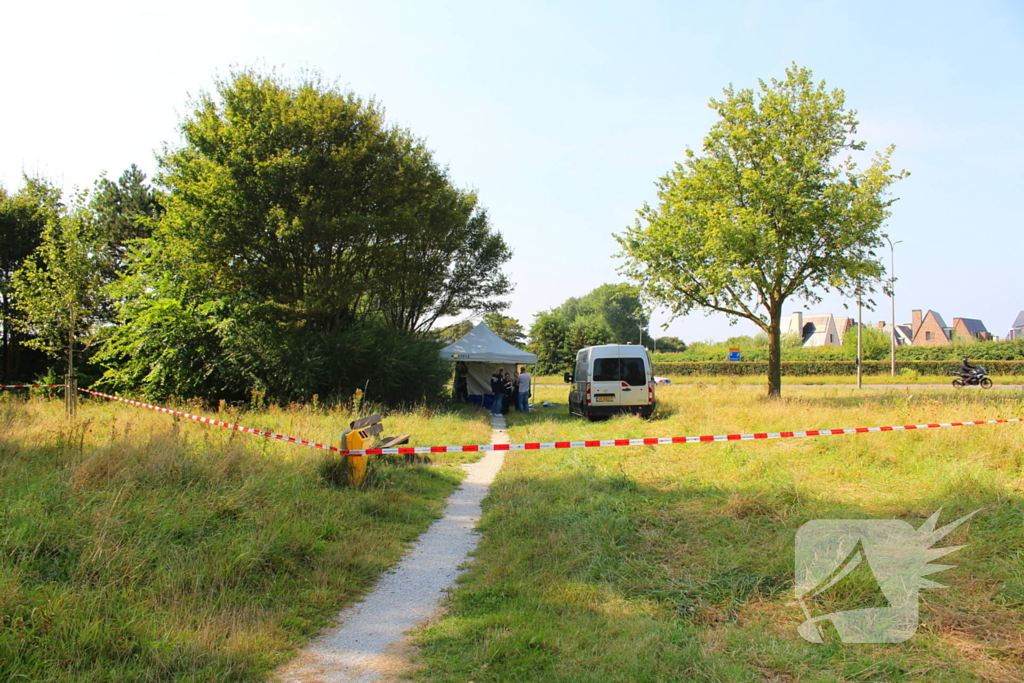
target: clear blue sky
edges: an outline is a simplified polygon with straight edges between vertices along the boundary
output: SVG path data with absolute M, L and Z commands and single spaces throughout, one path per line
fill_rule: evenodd
M 0 59 L 6 67 L 0 121 L 0 185 L 15 191 L 22 172 L 44 175 L 66 188 L 89 186 L 103 170 L 113 178 L 133 162 L 152 174 L 155 151 L 178 140 L 177 123 L 189 112 L 188 99 L 236 66 L 267 65 L 288 76 L 309 68 L 385 106 L 390 119 L 424 138 L 459 186 L 474 188 L 516 255 L 506 268 L 517 286 L 508 313 L 528 325 L 534 315 L 606 282 L 618 282 L 615 234 L 624 230 L 644 201 L 656 201 L 654 184 L 690 146 L 697 150 L 714 119 L 706 103 L 726 86 L 755 87 L 758 79 L 782 78 L 791 61 L 808 67 L 831 87 L 843 88 L 862 123 L 859 136 L 874 150 L 896 143 L 894 162 L 913 175 L 895 186 L 894 214 L 887 226 L 896 246 L 897 319 L 909 322 L 911 308 L 936 309 L 951 325 L 953 317 L 981 318 L 992 333 L 1002 336 L 1024 304 L 1024 236 L 1020 206 L 1024 191 L 1024 4 L 1018 0 L 965 2 L 596 2 L 338 2 L 98 2 L 12 3 L 4 11 Z M 731 328 L 722 316 L 695 316 L 673 322 L 667 332 L 691 341 L 755 331 L 748 322 Z M 809 311 L 843 313 L 842 300 L 829 298 Z M 864 319 L 889 318 L 887 299 Z M 791 300 L 787 312 L 804 307 Z

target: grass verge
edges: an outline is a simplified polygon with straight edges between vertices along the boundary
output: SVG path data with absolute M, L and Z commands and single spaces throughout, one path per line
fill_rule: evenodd
M 673 385 L 767 386 L 767 377 L 757 375 L 739 376 L 668 375 Z M 861 380 L 863 385 L 936 385 L 951 386 L 952 377 L 948 375 L 916 375 L 898 374 L 894 377 L 887 375 L 864 375 Z M 821 375 L 819 376 L 782 376 L 782 385 L 857 385 L 856 375 Z M 990 376 L 996 385 L 1009 386 L 1018 388 L 1024 386 L 1024 379 L 1020 376 Z M 568 391 L 569 385 L 564 383 L 562 376 L 540 376 L 534 381 L 541 385 L 560 385 Z M 978 387 L 967 387 L 968 392 Z
M 419 636 L 424 664 L 420 681 L 595 681 L 938 681 L 1011 683 L 1024 677 L 1024 427 L 1009 424 L 935 430 L 753 442 L 510 453 L 485 505 L 482 543 L 445 616 Z M 975 517 L 937 545 L 966 547 L 940 561 L 956 567 L 932 577 L 951 588 L 921 591 L 921 626 L 909 642 L 893 645 L 808 644 L 796 632 L 804 616 L 794 601 L 794 536 L 807 520 L 900 518 L 917 526 L 942 507 L 941 524 L 978 509 Z M 752 432 L 1024 417 L 1022 393 L 826 388 L 788 391 L 783 401 L 766 401 L 758 389 L 680 386 L 659 389 L 660 411 L 650 422 L 627 416 L 595 424 L 568 417 L 563 389 L 540 388 L 537 398 L 563 405 L 510 418 L 512 442 Z M 872 595 L 870 580 L 853 576 L 819 605 L 824 612 L 858 608 Z
M 331 487 L 317 473 L 325 452 L 207 426 L 100 400 L 85 400 L 75 421 L 65 419 L 60 401 L 0 395 L 0 681 L 259 681 L 371 584 L 437 515 L 462 474 L 453 467 L 409 467 L 397 458 L 371 461 L 371 485 L 359 490 Z M 487 441 L 490 431 L 486 418 L 472 412 L 437 413 L 421 410 L 385 416 L 387 431 L 413 434 L 412 445 Z M 331 444 L 352 416 L 294 406 L 257 412 L 222 411 L 220 419 Z M 446 464 L 455 464 L 460 454 L 447 454 Z

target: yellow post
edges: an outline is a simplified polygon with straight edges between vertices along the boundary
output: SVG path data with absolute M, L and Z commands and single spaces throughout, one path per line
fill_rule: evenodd
M 368 455 L 346 455 L 348 464 L 348 487 L 358 487 L 364 480 L 367 467 Z M 342 439 L 342 447 L 346 450 L 360 450 L 371 448 L 372 439 L 362 430 L 351 430 L 344 433 Z

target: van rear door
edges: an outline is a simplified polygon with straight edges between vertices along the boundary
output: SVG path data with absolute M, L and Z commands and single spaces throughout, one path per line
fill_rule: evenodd
M 617 355 L 594 358 L 592 369 L 591 395 L 593 406 L 621 406 L 622 384 L 620 377 L 620 360 Z
M 620 359 L 620 397 L 622 406 L 644 405 L 648 404 L 648 376 L 646 363 L 644 358 L 640 356 L 624 355 Z
M 613 357 L 595 358 L 593 362 L 592 400 L 595 405 L 620 406 L 646 405 L 648 401 L 648 380 L 645 359 L 639 355 L 625 355 Z

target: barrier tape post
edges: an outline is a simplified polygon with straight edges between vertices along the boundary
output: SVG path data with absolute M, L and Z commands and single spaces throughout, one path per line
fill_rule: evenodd
M 370 440 L 361 430 L 355 429 L 343 431 L 341 439 L 341 448 L 345 454 L 343 457 L 346 463 L 346 478 L 348 486 L 353 488 L 360 486 L 365 478 L 369 457 L 349 457 L 350 451 L 363 450 Z

